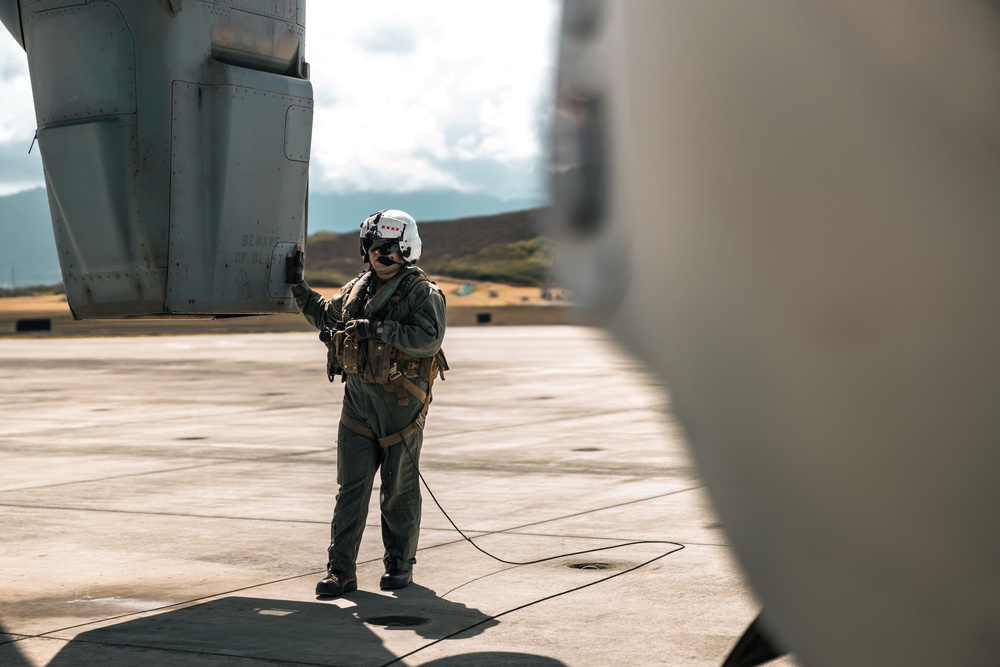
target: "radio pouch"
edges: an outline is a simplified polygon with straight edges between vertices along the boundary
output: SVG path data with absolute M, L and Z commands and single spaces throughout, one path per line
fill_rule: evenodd
M 363 380 L 384 386 L 389 380 L 389 370 L 391 363 L 390 354 L 392 349 L 390 345 L 380 339 L 372 337 L 367 340 L 367 352 L 368 362 L 365 366 Z
M 343 371 L 346 373 L 351 374 L 360 372 L 363 364 L 361 347 L 358 341 L 347 337 L 346 332 L 338 331 L 335 338 L 336 343 L 339 349 L 342 350 L 341 360 Z

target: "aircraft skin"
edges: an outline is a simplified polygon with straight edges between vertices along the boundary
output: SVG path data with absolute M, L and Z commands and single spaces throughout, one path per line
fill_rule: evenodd
M 763 607 L 767 634 L 806 666 L 996 665 L 1000 655 L 1000 483 L 1000 298 L 1000 14 L 993 3 L 766 0 L 762 2 L 589 0 L 564 4 L 552 169 L 554 199 L 553 232 L 560 240 L 562 274 L 577 295 L 667 386 L 731 543 Z
M 305 208 L 313 110 L 312 88 L 304 55 L 305 0 L 160 0 L 156 1 L 0 0 L 0 20 L 26 50 L 51 216 L 69 304 L 76 318 L 144 316 L 148 317 L 297 312 L 284 278 L 284 257 L 306 238 Z

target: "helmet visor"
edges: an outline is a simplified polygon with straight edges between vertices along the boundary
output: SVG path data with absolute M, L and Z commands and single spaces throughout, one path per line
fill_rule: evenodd
M 399 245 L 396 239 L 389 239 L 377 238 L 372 241 L 369 248 L 369 252 L 376 251 L 382 256 L 386 256 L 399 251 Z
M 375 243 L 372 249 L 378 252 L 379 255 L 384 256 L 388 256 L 395 252 L 399 252 L 400 248 L 397 242 L 390 240 L 385 240 L 381 243 Z

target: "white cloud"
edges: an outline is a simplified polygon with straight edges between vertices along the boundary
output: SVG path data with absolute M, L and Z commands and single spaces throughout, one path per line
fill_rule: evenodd
M 0 143 L 27 134 L 29 140 L 34 135 L 35 121 L 26 54 L 5 30 L 0 29 L 0 101 Z
M 5 29 L 0 28 L 0 196 L 44 185 L 41 163 L 37 146 L 32 147 L 35 129 L 35 119 L 26 54 Z M 30 147 L 33 153 L 28 153 Z
M 449 189 L 470 192 L 486 192 L 508 198 L 544 197 L 543 164 L 547 148 L 541 131 L 552 88 L 558 13 L 558 0 L 506 0 L 488 3 L 466 0 L 381 0 L 377 3 L 313 0 L 307 6 L 306 56 L 310 64 L 316 102 L 310 186 L 318 191 Z M 2 30 L 0 42 L 0 194 L 43 184 L 39 159 L 25 155 L 36 128 L 25 55 L 17 43 Z
M 307 58 L 312 64 L 312 78 L 317 91 L 313 152 L 312 187 L 322 190 L 407 190 L 439 188 L 489 192 L 503 196 L 539 196 L 543 188 L 539 163 L 545 159 L 546 146 L 539 114 L 551 94 L 558 9 L 554 0 L 508 0 L 492 3 L 445 0 L 420 1 L 388 0 L 376 4 L 330 3 L 309 5 Z M 481 169 L 482 161 L 497 163 L 495 169 Z

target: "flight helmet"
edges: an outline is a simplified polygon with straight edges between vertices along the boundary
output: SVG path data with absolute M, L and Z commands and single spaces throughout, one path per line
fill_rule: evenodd
M 405 265 L 413 265 L 418 261 L 422 250 L 422 244 L 417 229 L 417 224 L 411 216 L 403 211 L 391 209 L 384 209 L 368 216 L 360 226 L 360 252 L 366 263 L 369 261 L 368 254 L 372 249 L 389 244 L 397 244 Z

